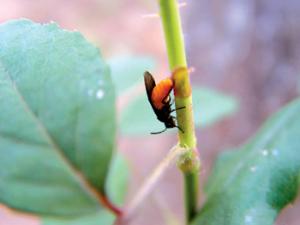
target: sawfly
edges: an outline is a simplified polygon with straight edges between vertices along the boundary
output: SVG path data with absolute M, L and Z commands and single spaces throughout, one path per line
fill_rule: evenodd
M 167 78 L 161 81 L 156 85 L 155 81 L 152 75 L 147 70 L 144 74 L 144 81 L 148 99 L 151 105 L 153 110 L 156 115 L 158 120 L 165 124 L 165 129 L 161 131 L 157 132 L 151 132 L 151 134 L 159 134 L 167 130 L 167 129 L 177 127 L 180 131 L 184 133 L 184 132 L 181 128 L 176 125 L 175 117 L 171 115 L 171 113 L 177 110 L 185 108 L 186 107 L 182 107 L 172 110 L 171 107 L 172 103 L 169 95 L 172 90 L 174 86 L 174 82 L 171 78 Z

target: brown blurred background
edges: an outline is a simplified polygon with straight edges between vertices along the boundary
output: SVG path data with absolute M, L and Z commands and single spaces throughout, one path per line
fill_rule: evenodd
M 213 88 L 238 98 L 240 105 L 239 111 L 233 116 L 222 121 L 211 127 L 203 129 L 197 131 L 200 154 L 203 162 L 203 176 L 201 184 L 205 180 L 218 153 L 226 149 L 240 145 L 253 135 L 267 117 L 299 94 L 300 48 L 300 0 L 254 0 L 250 1 L 234 0 L 186 0 L 186 6 L 180 9 L 182 14 L 184 34 L 189 65 L 195 67 L 196 71 L 192 77 L 192 82 Z M 88 39 L 100 47 L 103 54 L 106 58 L 122 54 L 147 55 L 153 56 L 157 61 L 158 66 L 157 71 L 167 73 L 168 68 L 162 31 L 159 19 L 144 16 L 157 12 L 157 0 L 151 0 L 26 0 L 2 0 L 0 10 L 0 23 L 9 19 L 25 17 L 38 22 L 56 21 L 61 27 L 72 30 L 79 30 Z M 137 217 L 131 224 L 138 225 L 165 224 L 170 225 L 182 224 L 183 219 L 182 194 L 182 176 L 175 168 L 171 168 L 142 207 Z M 164 156 L 168 150 L 177 140 L 173 133 L 159 136 L 150 136 L 146 138 L 119 137 L 119 149 L 129 161 L 131 172 L 129 192 L 127 200 L 131 199 L 143 180 Z M 0 206 L 0 225 L 28 225 L 38 224 L 37 220 L 30 216 L 15 213 Z M 283 211 L 276 222 L 277 225 L 300 225 L 299 213 L 300 205 L 298 197 L 298 202 Z

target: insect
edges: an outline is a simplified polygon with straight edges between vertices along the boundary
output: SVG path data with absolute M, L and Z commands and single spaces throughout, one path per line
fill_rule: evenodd
M 177 127 L 180 131 L 184 133 L 184 132 L 181 128 L 177 126 L 175 121 L 175 117 L 171 115 L 171 113 L 177 110 L 185 108 L 186 107 L 182 107 L 175 109 L 171 110 L 171 106 L 172 104 L 169 95 L 173 88 L 173 80 L 169 78 L 167 78 L 163 80 L 156 85 L 155 81 L 152 75 L 147 70 L 144 74 L 144 80 L 148 99 L 156 115 L 158 120 L 164 123 L 165 127 L 165 129 L 161 131 L 157 132 L 151 132 L 151 134 L 159 134 L 165 131 L 169 128 L 172 128 Z

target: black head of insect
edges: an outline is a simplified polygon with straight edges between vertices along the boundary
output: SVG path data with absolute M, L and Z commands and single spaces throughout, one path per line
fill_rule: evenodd
M 159 83 L 156 85 L 155 81 L 153 77 L 150 73 L 146 71 L 144 74 L 144 80 L 148 99 L 152 107 L 152 108 L 156 115 L 158 120 L 165 124 L 165 129 L 161 131 L 157 132 L 153 132 L 150 134 L 158 134 L 163 132 L 170 128 L 172 128 L 177 127 L 182 133 L 183 131 L 181 128 L 177 126 L 175 121 L 175 117 L 170 114 L 174 111 L 176 111 L 171 109 L 171 104 L 169 95 L 173 88 L 173 83 L 172 79 L 168 78 L 163 80 Z

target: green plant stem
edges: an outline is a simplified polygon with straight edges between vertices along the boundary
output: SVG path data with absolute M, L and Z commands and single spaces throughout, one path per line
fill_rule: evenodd
M 198 157 L 195 153 L 196 145 L 196 140 L 194 128 L 191 88 L 187 70 L 178 80 L 174 79 L 175 85 L 175 104 L 177 108 L 185 106 L 185 110 L 179 110 L 176 112 L 178 125 L 184 132 L 179 131 L 179 144 L 180 146 L 190 150 L 191 152 L 182 154 L 181 159 L 179 159 L 178 166 L 184 172 L 185 202 L 187 224 L 189 223 L 194 216 L 197 210 L 198 188 L 198 178 L 200 162 Z M 159 0 L 160 10 L 160 14 L 163 26 L 168 55 L 170 69 L 173 71 L 178 68 L 187 68 L 187 65 L 183 37 L 177 1 L 175 0 Z
M 197 201 L 194 200 L 198 198 L 198 176 L 193 173 L 185 173 L 184 176 L 184 183 L 185 187 L 184 188 L 185 193 L 186 209 L 185 207 L 186 213 L 187 221 L 189 221 L 193 218 L 194 218 L 197 212 Z M 196 181 L 195 179 L 196 177 Z

